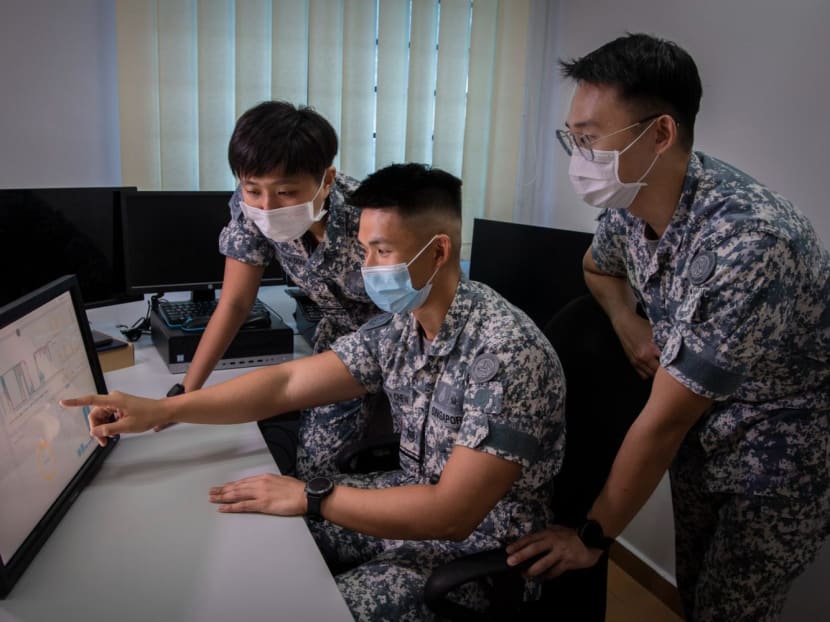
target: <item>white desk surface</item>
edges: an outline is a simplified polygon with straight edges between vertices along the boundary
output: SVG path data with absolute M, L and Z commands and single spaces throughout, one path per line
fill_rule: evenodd
M 351 616 L 302 518 L 283 518 L 252 514 L 220 514 L 208 500 L 208 488 L 234 479 L 277 469 L 255 423 L 232 426 L 176 425 L 162 432 L 123 437 L 88 487 L 81 494 L 5 600 L 0 601 L 0 622 L 37 622 L 49 620 L 185 621 L 212 622 L 352 620 Z M 135 366 L 106 374 L 108 388 L 148 395 L 163 395 L 174 381 L 146 335 L 138 343 Z M 92 326 L 107 333 L 114 323 L 130 324 L 143 312 L 143 302 L 88 311 Z M 225 380 L 246 370 L 215 371 L 208 383 Z M 260 297 L 276 308 L 274 301 Z M 288 298 L 279 292 L 271 296 Z

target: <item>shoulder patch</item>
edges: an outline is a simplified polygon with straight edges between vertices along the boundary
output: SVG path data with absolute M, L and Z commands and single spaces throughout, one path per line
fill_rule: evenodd
M 498 372 L 500 364 L 496 355 L 489 353 L 477 355 L 470 367 L 469 375 L 472 381 L 481 383 L 492 379 Z
M 701 251 L 696 254 L 691 263 L 689 271 L 690 281 L 695 285 L 701 285 L 711 277 L 714 272 L 717 262 L 715 253 L 711 251 Z
M 378 328 L 387 324 L 392 320 L 393 314 L 389 313 L 383 313 L 373 317 L 368 320 L 361 326 L 360 330 L 370 330 Z

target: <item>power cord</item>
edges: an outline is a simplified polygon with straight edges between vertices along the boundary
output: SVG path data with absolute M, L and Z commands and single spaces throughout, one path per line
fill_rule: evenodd
M 150 318 L 152 310 L 158 308 L 158 302 L 163 293 L 152 295 L 147 305 L 147 310 L 145 314 L 130 326 L 122 324 L 115 325 L 128 341 L 133 342 L 137 341 L 143 335 L 147 335 L 151 334 L 151 325 Z

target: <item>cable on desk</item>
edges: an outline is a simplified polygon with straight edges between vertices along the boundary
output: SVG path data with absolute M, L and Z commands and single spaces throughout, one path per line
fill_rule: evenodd
M 157 306 L 161 294 L 152 295 L 147 305 L 147 310 L 144 316 L 135 321 L 130 327 L 123 324 L 116 325 L 120 332 L 128 341 L 133 342 L 137 341 L 142 335 L 151 333 L 150 328 L 151 325 L 150 320 L 151 310 Z

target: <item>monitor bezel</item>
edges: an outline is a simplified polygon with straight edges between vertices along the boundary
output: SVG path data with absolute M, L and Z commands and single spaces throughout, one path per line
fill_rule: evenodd
M 97 446 L 32 530 L 8 562 L 0 557 L 0 598 L 6 597 L 82 491 L 92 478 L 104 459 L 112 450 L 117 443 L 118 438 L 112 438 L 105 447 Z M 106 394 L 107 388 L 87 319 L 78 281 L 74 275 L 59 278 L 0 308 L 0 327 L 4 327 L 28 314 L 66 292 L 70 293 L 78 327 L 81 334 L 97 393 Z
M 196 294 L 211 294 L 222 288 L 223 278 L 215 280 L 200 282 L 175 282 L 152 284 L 136 284 L 132 282 L 129 268 L 130 252 L 128 208 L 127 204 L 131 197 L 137 195 L 146 198 L 156 197 L 161 198 L 176 197 L 213 196 L 224 195 L 230 201 L 233 191 L 205 191 L 138 190 L 121 193 L 121 223 L 123 234 L 123 240 L 125 289 L 130 294 L 160 294 L 165 292 L 190 291 Z M 260 282 L 260 286 L 283 285 L 287 283 L 287 275 L 280 265 L 281 277 L 263 277 Z M 230 221 L 230 213 L 227 220 Z

